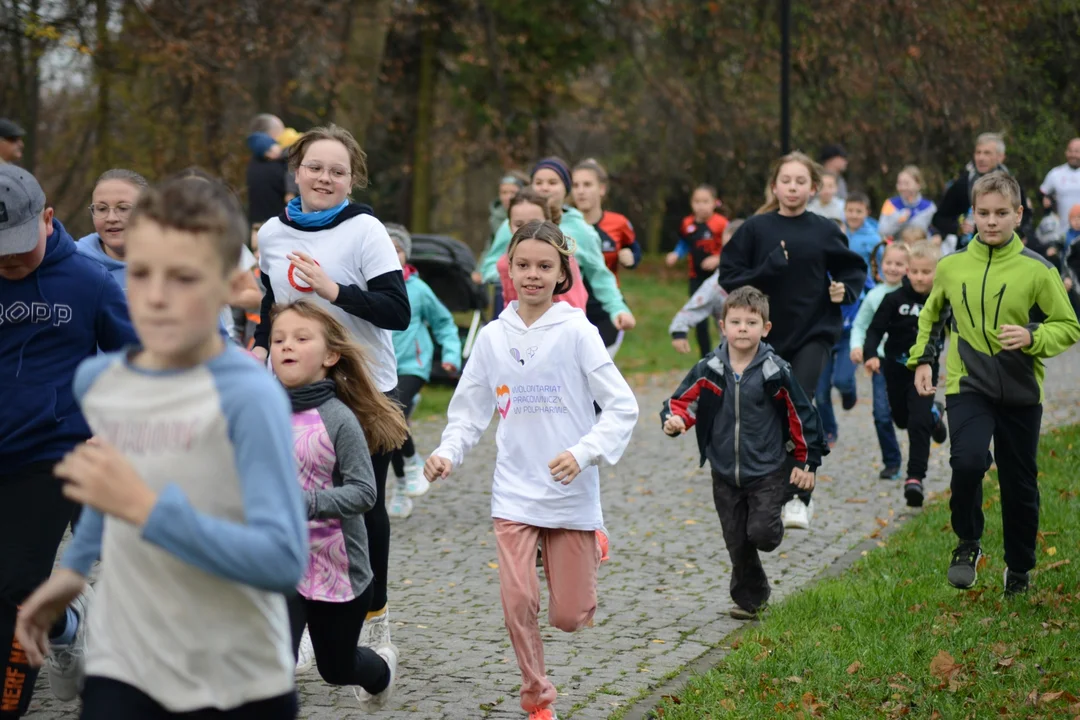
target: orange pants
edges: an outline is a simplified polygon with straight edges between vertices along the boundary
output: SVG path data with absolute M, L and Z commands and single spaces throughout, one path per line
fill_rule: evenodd
M 521 707 L 528 713 L 550 706 L 556 700 L 556 689 L 546 676 L 542 641 L 538 620 L 540 596 L 536 565 L 536 544 L 541 544 L 543 565 L 549 591 L 549 623 L 560 630 L 574 632 L 591 623 L 597 604 L 596 578 L 601 554 L 596 532 L 543 528 L 495 518 L 494 526 L 499 558 L 500 591 L 505 621 L 522 676 Z

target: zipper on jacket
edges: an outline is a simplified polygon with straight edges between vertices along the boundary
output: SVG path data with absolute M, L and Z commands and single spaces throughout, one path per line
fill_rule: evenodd
M 735 380 L 735 396 L 734 400 L 735 406 L 735 426 L 734 430 L 735 458 L 735 478 L 736 486 L 741 488 L 740 473 L 740 454 L 739 450 L 740 444 L 740 422 L 740 394 L 741 376 Z
M 996 307 L 993 327 L 995 331 L 999 328 L 998 322 L 1000 310 L 1004 293 L 1007 285 L 1004 282 L 1000 290 L 996 295 L 997 299 L 997 303 Z
M 968 301 L 966 283 L 965 281 L 962 285 L 962 301 L 964 306 L 967 311 L 971 325 L 974 329 L 974 322 L 973 317 Z
M 988 247 L 989 254 L 983 277 L 980 300 L 981 304 L 981 330 L 990 355 L 995 355 L 985 328 L 986 313 L 985 298 L 988 275 L 991 265 L 994 247 Z

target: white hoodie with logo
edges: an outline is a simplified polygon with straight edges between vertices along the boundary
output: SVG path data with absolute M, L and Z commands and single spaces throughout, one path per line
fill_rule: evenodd
M 603 529 L 598 463 L 616 464 L 628 444 L 639 413 L 635 396 L 612 361 L 595 327 L 588 321 L 584 312 L 565 303 L 555 303 L 544 315 L 527 328 L 517 313 L 518 302 L 511 302 L 495 322 L 488 324 L 480 333 L 448 409 L 448 422 L 439 447 L 433 454 L 450 460 L 456 470 L 489 425 L 494 412 L 498 413 L 497 454 L 492 494 L 492 517 L 542 527 L 590 531 Z M 553 480 L 548 463 L 569 449 L 582 471 L 568 486 Z M 593 400 L 603 409 L 599 417 L 594 412 Z

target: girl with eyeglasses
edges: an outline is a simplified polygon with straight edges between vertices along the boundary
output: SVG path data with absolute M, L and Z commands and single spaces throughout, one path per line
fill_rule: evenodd
M 391 331 L 407 330 L 412 315 L 402 270 L 393 241 L 370 207 L 351 201 L 350 192 L 367 185 L 366 155 L 350 132 L 333 124 L 307 131 L 290 149 L 290 169 L 294 172 L 300 195 L 289 202 L 280 215 L 267 221 L 259 230 L 260 269 L 265 292 L 253 352 L 265 361 L 269 345 L 271 309 L 276 303 L 291 303 L 306 298 L 327 310 L 349 330 L 351 339 L 365 348 L 371 359 L 370 374 L 380 392 L 395 397 L 398 372 Z M 386 507 L 386 482 L 392 452 L 384 451 L 371 455 L 377 494 L 375 505 L 365 515 L 373 576 L 373 596 L 360 643 L 375 650 L 391 647 L 387 594 L 390 528 Z
M 133 171 L 124 169 L 111 169 L 102 174 L 95 184 L 89 208 L 95 231 L 76 241 L 78 252 L 93 258 L 106 268 L 122 289 L 126 288 L 126 264 L 124 258 L 124 234 L 129 216 L 143 190 L 148 187 L 148 182 L 143 176 Z

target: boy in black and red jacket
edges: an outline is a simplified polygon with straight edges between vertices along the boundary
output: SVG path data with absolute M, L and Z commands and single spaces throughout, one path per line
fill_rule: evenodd
M 909 437 L 909 454 L 904 493 L 908 506 L 922 507 L 924 495 L 923 483 L 927 470 L 931 438 L 939 444 L 947 440 L 947 429 L 943 418 L 944 406 L 932 397 L 920 396 L 914 384 L 914 371 L 907 368 L 908 353 L 918 336 L 919 316 L 933 286 L 939 250 L 927 242 L 919 242 L 909 249 L 910 261 L 907 276 L 903 279 L 901 287 L 885 296 L 872 319 L 863 347 L 865 366 L 870 374 L 881 372 L 885 379 L 891 414 L 897 427 L 907 430 Z M 884 364 L 877 355 L 879 344 L 887 333 Z M 932 366 L 935 384 L 938 370 L 936 358 L 940 351 L 938 346 Z
M 684 257 L 688 257 L 689 285 L 689 297 L 694 294 L 719 266 L 723 234 L 729 221 L 716 211 L 719 204 L 716 189 L 708 185 L 700 185 L 694 191 L 691 197 L 692 214 L 684 218 L 680 226 L 679 240 L 675 248 L 666 258 L 667 266 L 673 266 Z M 702 358 L 713 350 L 707 319 L 696 326 L 696 334 Z
M 760 339 L 770 330 L 768 298 L 760 291 L 748 285 L 729 294 L 724 305 L 721 330 L 725 338 L 719 348 L 695 365 L 660 412 L 665 434 L 676 436 L 695 426 L 701 464 L 708 460 L 712 470 L 714 500 L 732 564 L 730 591 L 736 605 L 730 612 L 736 619 L 753 619 L 762 608 L 772 592 L 757 552 L 770 552 L 778 547 L 785 533 L 781 515 L 789 483 L 807 491 L 814 486 L 814 473 L 829 452 L 816 410 L 792 374 L 791 367 Z M 789 453 L 795 465 L 786 471 Z

